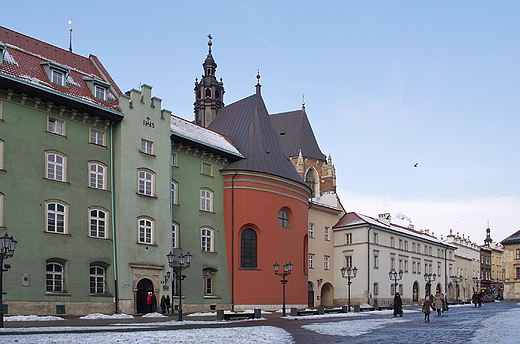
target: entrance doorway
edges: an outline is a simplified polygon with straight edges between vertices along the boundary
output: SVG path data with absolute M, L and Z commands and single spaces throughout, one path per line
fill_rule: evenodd
M 148 293 L 154 291 L 152 282 L 148 279 L 144 278 L 138 282 L 137 286 L 136 309 L 137 313 L 145 313 L 148 311 L 147 300 Z
M 313 282 L 308 282 L 308 307 L 314 307 L 314 287 L 312 283 Z
M 413 302 L 415 303 L 419 302 L 419 285 L 417 281 L 415 281 L 413 285 Z

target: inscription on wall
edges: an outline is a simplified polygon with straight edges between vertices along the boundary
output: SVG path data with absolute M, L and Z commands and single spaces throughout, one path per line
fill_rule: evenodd
M 150 117 L 147 117 L 147 118 L 143 120 L 143 125 L 147 127 L 154 128 L 155 128 L 155 124 L 152 122 L 151 121 Z

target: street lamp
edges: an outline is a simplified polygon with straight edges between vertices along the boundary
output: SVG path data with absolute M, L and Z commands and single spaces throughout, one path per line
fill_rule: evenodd
M 479 292 L 480 292 L 479 288 L 480 278 L 475 276 L 475 277 L 472 278 L 473 281 L 476 285 L 476 291 Z
M 458 305 L 458 300 L 459 288 L 458 283 L 462 281 L 463 277 L 462 275 L 458 276 L 450 276 L 450 277 L 456 285 L 456 289 L 455 294 L 456 292 L 456 302 Z
M 175 256 L 172 251 L 167 255 L 168 263 L 171 268 L 177 268 L 178 272 L 175 277 L 179 280 L 179 302 L 178 321 L 183 321 L 182 314 L 182 282 L 186 277 L 186 275 L 183 275 L 182 272 L 183 269 L 189 269 L 193 256 L 188 252 L 185 256 L 181 253 L 178 257 L 178 263 L 176 266 L 174 260 L 175 260 Z M 172 278 L 172 302 L 173 300 L 173 282 Z
M 11 266 L 10 264 L 3 264 L 4 260 L 13 257 L 17 242 L 11 235 L 10 237 L 6 234 L 0 238 L 1 243 L 0 254 L 0 328 L 4 327 L 3 297 L 3 272 L 8 271 Z
M 401 270 L 398 272 L 393 269 L 389 272 L 389 276 L 390 280 L 393 280 L 395 285 L 395 292 L 398 292 L 397 288 L 399 283 L 398 284 L 398 280 L 401 280 L 403 276 L 403 270 Z
M 283 306 L 282 310 L 283 310 L 282 314 L 284 318 L 286 315 L 285 293 L 285 286 L 288 281 L 286 280 L 286 276 L 290 275 L 293 267 L 293 265 L 291 262 L 284 264 L 283 268 L 283 272 L 278 272 L 280 266 L 277 262 L 273 265 L 274 267 L 275 275 L 282 276 L 282 278 L 281 282 L 283 285 Z
M 350 312 L 351 303 L 350 296 L 350 292 L 351 278 L 355 278 L 357 274 L 358 270 L 357 267 L 351 268 L 342 267 L 340 270 L 341 272 L 342 277 L 347 279 L 348 291 L 348 312 Z
M 427 281 L 428 289 L 428 295 L 432 294 L 431 293 L 431 282 L 434 281 L 435 281 L 437 275 L 435 274 L 437 273 L 430 274 L 432 273 L 425 273 L 424 276 L 426 283 Z

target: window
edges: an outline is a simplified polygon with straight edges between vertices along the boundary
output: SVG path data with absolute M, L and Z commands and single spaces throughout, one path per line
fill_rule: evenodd
M 516 270 L 516 278 L 519 279 L 520 277 L 520 267 L 517 267 Z
M 310 198 L 313 198 L 317 196 L 319 183 L 317 181 L 315 169 L 311 168 L 307 171 L 305 178 L 305 180 L 310 189 L 311 189 L 311 193 Z
M 374 257 L 374 269 L 378 269 L 379 267 L 379 256 L 375 254 Z
M 212 212 L 212 192 L 209 190 L 205 189 L 201 189 L 200 192 L 200 210 L 205 211 Z
M 412 250 L 415 254 L 416 250 L 416 244 L 414 243 L 412 243 Z
M 52 262 L 48 262 L 46 265 L 46 291 L 51 293 L 55 293 L 64 292 L 63 265 L 58 263 Z
M 153 221 L 149 219 L 139 219 L 138 222 L 139 231 L 138 240 L 139 243 L 148 244 L 152 244 L 153 242 L 153 237 L 152 239 L 153 231 Z
M 309 269 L 314 269 L 314 254 L 309 253 L 308 255 L 308 259 Z
M 375 233 L 373 234 L 374 244 L 378 244 L 378 233 Z
M 66 161 L 65 157 L 57 153 L 52 153 L 46 152 L 46 178 L 49 179 L 59 181 L 65 181 L 65 161 Z
M 176 223 L 172 223 L 172 247 L 174 248 L 178 248 L 178 224 Z
M 278 218 L 281 227 L 285 228 L 288 226 L 289 222 L 289 217 L 287 212 L 283 209 L 279 211 Z
M 65 123 L 64 121 L 49 117 L 48 120 L 47 131 L 58 135 L 64 135 L 65 133 Z
M 373 291 L 374 295 L 378 295 L 379 293 L 379 283 L 377 282 L 376 281 L 373 285 Z
M 326 241 L 330 241 L 330 227 L 327 227 L 326 225 L 325 230 L 325 239 Z
M 105 146 L 105 133 L 97 130 L 91 129 L 90 130 L 90 143 L 98 145 Z
M 395 241 L 394 237 L 391 237 L 390 240 L 390 247 L 393 248 L 395 247 Z
M 98 163 L 89 163 L 89 187 L 99 189 L 105 189 L 105 167 L 102 165 Z
M 171 166 L 177 166 L 177 155 L 175 153 L 171 153 Z
M 408 241 L 405 241 L 404 244 L 404 250 L 408 251 Z
M 47 217 L 46 224 L 46 231 L 53 233 L 62 233 L 62 234 L 66 232 L 66 209 L 67 211 L 66 205 L 61 203 L 55 202 L 48 202 L 46 205 L 47 210 L 46 213 Z
M 141 147 L 140 151 L 143 153 L 151 155 L 153 155 L 153 142 L 148 140 L 142 139 L 141 140 Z
M 346 233 L 345 236 L 345 243 L 348 244 L 352 244 L 352 233 Z
M 412 273 L 414 273 L 414 275 L 417 271 L 416 267 L 417 265 L 418 264 L 414 261 L 413 260 L 412 267 Z
M 404 272 L 407 273 L 408 271 L 408 260 L 404 260 Z
M 520 249 L 516 249 L 516 259 L 519 260 L 520 258 Z
M 106 92 L 107 92 L 106 88 L 103 87 L 98 85 L 95 85 L 95 96 L 97 99 L 105 101 L 106 99 Z
M 313 223 L 309 223 L 309 238 L 315 238 L 315 224 Z
M 329 268 L 330 256 L 324 256 L 324 270 L 329 270 Z
M 202 161 L 201 170 L 201 174 L 208 176 L 213 176 L 213 168 L 212 164 L 207 163 L 203 162 Z
M 212 252 L 213 250 L 213 230 L 208 228 L 202 228 L 201 231 L 201 250 L 207 252 Z
M 154 176 L 151 172 L 143 170 L 139 170 L 138 173 L 138 192 L 139 194 L 149 196 L 153 196 Z
M 246 228 L 241 234 L 241 268 L 257 268 L 257 235 L 255 231 L 250 228 Z
M 98 209 L 91 209 L 89 212 L 90 225 L 90 229 L 89 233 L 90 237 L 101 238 L 106 238 L 106 233 L 107 235 L 106 228 L 107 214 L 105 211 Z
M 417 273 L 420 274 L 421 274 L 421 265 L 419 261 L 417 264 Z
M 399 271 L 403 270 L 404 272 L 404 264 L 402 259 L 399 259 Z
M 391 270 L 395 270 L 395 258 L 391 258 L 390 262 L 390 266 Z
M 419 244 L 417 244 L 417 253 L 421 253 L 421 245 Z
M 174 181 L 172 181 L 171 184 L 171 203 L 175 205 L 178 204 L 178 183 Z
M 442 272 L 441 267 L 441 266 L 442 265 L 438 264 L 437 269 L 437 277 L 440 277 L 441 275 L 441 270 Z
M 352 256 L 345 256 L 345 267 L 348 268 L 352 268 L 353 264 L 352 263 Z
M 399 239 L 399 249 L 402 250 L 403 248 L 403 240 L 401 239 Z
M 214 295 L 214 282 L 217 271 L 213 269 L 204 269 L 203 271 L 204 285 L 204 294 L 205 296 L 209 296 Z
M 55 69 L 51 69 L 51 79 L 52 83 L 62 86 L 64 86 L 64 73 L 61 71 Z
M 105 270 L 103 267 L 97 266 L 91 266 L 90 269 L 90 293 L 93 294 L 105 294 Z

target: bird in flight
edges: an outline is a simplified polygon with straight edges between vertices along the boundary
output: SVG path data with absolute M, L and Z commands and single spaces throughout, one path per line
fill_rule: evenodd
M 415 163 L 414 166 L 415 168 L 418 167 L 418 163 Z

